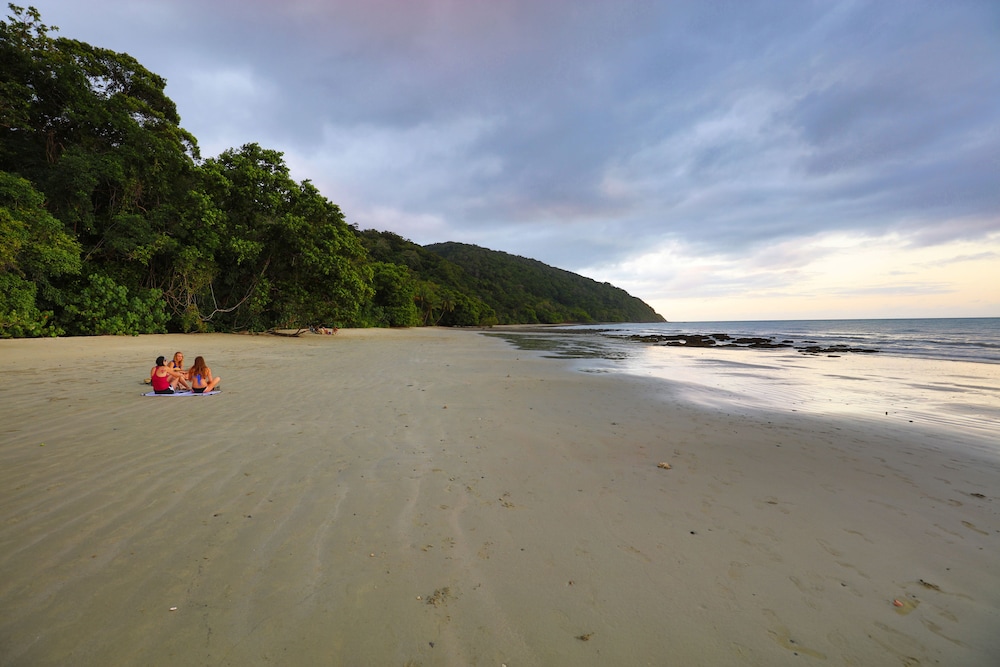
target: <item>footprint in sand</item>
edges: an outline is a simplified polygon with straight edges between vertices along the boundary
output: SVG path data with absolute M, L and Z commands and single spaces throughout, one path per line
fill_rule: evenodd
M 821 660 L 825 660 L 827 656 L 823 653 L 802 645 L 798 639 L 792 637 L 789 629 L 782 624 L 773 610 L 765 609 L 764 614 L 767 618 L 771 627 L 768 628 L 768 633 L 775 642 L 784 648 L 790 650 L 796 655 L 803 654 Z
M 963 526 L 980 534 L 988 536 L 990 534 L 987 532 L 982 530 L 977 527 L 972 523 L 968 521 L 961 521 Z

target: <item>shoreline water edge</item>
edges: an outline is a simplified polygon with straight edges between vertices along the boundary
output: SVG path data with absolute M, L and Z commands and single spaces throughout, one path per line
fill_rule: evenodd
M 796 410 L 816 414 L 841 415 L 873 419 L 885 417 L 995 436 L 1000 440 L 1000 318 L 964 319 L 677 323 L 550 327 L 523 327 L 492 333 L 521 348 L 537 350 L 545 356 L 570 360 L 578 371 L 607 372 L 656 378 L 672 384 L 680 395 L 701 405 L 738 409 Z
M 1000 455 L 995 418 L 998 364 L 884 354 L 808 355 L 793 350 L 678 349 L 582 333 L 499 328 L 484 331 L 442 329 L 354 330 L 295 338 L 211 334 L 0 341 L 0 665 L 137 664 L 655 665 L 946 664 L 1000 664 L 1000 574 L 995 555 L 1000 547 Z M 142 397 L 150 360 L 177 351 L 206 357 L 227 383 L 216 396 L 160 402 Z M 106 370 L 82 378 L 81 366 Z

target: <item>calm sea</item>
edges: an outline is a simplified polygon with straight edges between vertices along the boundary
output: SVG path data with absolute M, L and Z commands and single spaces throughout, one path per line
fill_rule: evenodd
M 698 322 L 521 328 L 491 332 L 522 349 L 535 351 L 543 356 L 569 360 L 575 370 L 591 373 L 619 373 L 661 380 L 672 396 L 722 410 L 761 409 L 856 417 L 921 424 L 975 435 L 987 448 L 1000 454 L 1000 318 L 964 318 L 956 319 L 907 319 Z M 722 335 L 718 346 L 696 347 L 667 339 L 671 336 Z M 783 347 L 759 349 L 726 345 L 740 338 L 766 339 Z
M 617 337 L 637 335 L 707 334 L 724 333 L 733 337 L 754 337 L 771 338 L 774 342 L 791 341 L 794 349 L 818 345 L 825 348 L 841 345 L 853 348 L 875 349 L 879 354 L 990 363 L 1000 363 L 1000 318 L 941 318 L 937 319 L 885 319 L 691 322 L 674 322 L 651 324 L 626 324 L 591 327 L 578 326 L 561 328 L 567 330 L 599 330 L 603 335 Z

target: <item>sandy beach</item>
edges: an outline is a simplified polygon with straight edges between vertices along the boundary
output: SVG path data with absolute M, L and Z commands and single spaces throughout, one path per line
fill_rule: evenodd
M 1000 661 L 1000 463 L 992 437 L 921 424 L 761 410 L 732 411 L 684 402 L 657 379 L 580 372 L 476 331 L 433 329 L 341 331 L 335 336 L 182 335 L 0 340 L 0 666 L 351 665 L 999 665 Z M 152 360 L 175 351 L 204 356 L 222 382 L 222 393 L 206 397 L 142 397 Z

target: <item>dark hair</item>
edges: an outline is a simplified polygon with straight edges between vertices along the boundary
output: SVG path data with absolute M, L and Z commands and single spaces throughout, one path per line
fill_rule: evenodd
M 165 359 L 164 356 L 158 356 L 156 359 L 156 366 L 164 366 Z

